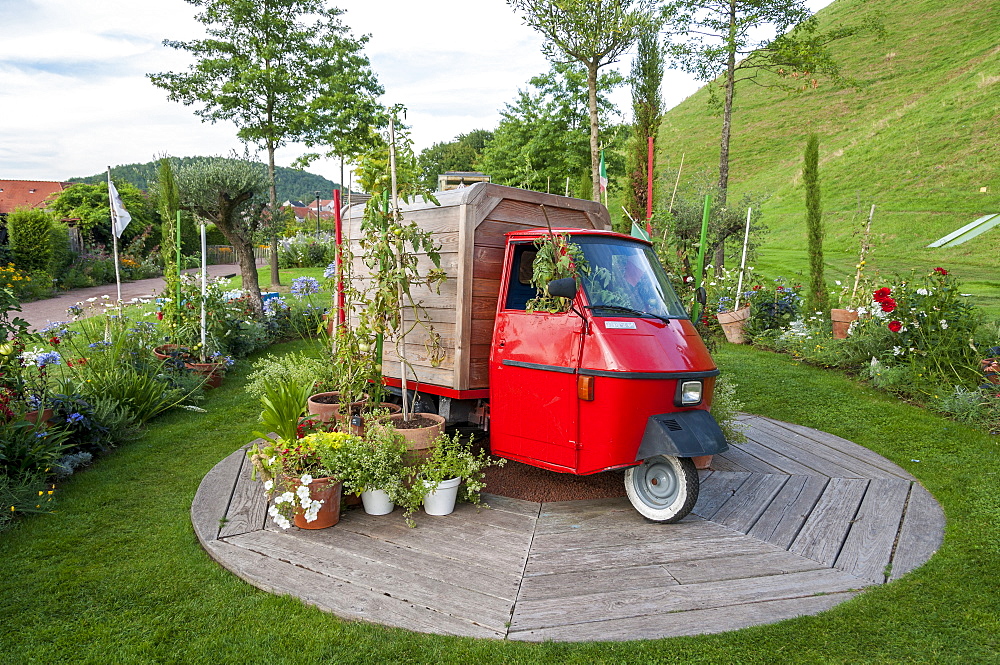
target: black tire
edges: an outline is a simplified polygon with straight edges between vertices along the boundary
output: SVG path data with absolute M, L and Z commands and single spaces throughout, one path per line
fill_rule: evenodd
M 641 464 L 627 469 L 625 475 L 625 488 L 630 501 L 637 511 L 649 520 L 662 523 L 674 523 L 684 518 L 693 508 L 699 495 L 699 477 L 693 461 L 689 458 L 679 458 L 671 456 L 660 455 L 644 460 Z

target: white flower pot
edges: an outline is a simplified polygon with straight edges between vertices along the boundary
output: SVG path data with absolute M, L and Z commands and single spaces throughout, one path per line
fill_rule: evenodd
M 443 481 L 425 495 L 423 500 L 425 512 L 429 515 L 436 516 L 442 516 L 447 515 L 453 512 L 456 504 L 459 486 L 461 482 L 461 478 L 454 478 Z
M 371 515 L 385 515 L 391 513 L 394 508 L 394 504 L 390 499 L 387 493 L 381 490 L 366 490 L 361 494 L 361 498 L 365 512 Z

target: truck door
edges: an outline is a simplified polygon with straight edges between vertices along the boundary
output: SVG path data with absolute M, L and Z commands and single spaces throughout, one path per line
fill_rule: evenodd
M 528 242 L 512 244 L 507 251 L 507 262 L 501 287 L 489 365 L 491 449 L 495 454 L 559 471 L 573 471 L 577 468 L 578 416 L 577 377 L 583 320 L 574 313 L 527 312 L 526 304 L 537 292 L 530 284 L 535 248 Z

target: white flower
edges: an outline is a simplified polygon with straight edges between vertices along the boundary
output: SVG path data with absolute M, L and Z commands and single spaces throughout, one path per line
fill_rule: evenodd
M 287 491 L 275 499 L 275 504 L 282 503 L 294 503 L 295 499 L 295 495 L 289 491 Z
M 93 297 L 86 299 L 86 302 L 93 302 L 97 300 L 97 297 Z
M 313 482 L 313 478 L 310 474 L 306 473 L 301 476 L 300 481 L 303 485 L 308 485 Z
M 902 348 L 898 346 L 894 346 L 893 349 L 893 355 L 896 356 L 902 355 L 905 352 Z
M 310 495 L 309 488 L 305 485 L 300 485 L 296 490 L 296 494 L 299 498 L 302 503 L 304 508 L 306 507 L 306 502 L 310 500 Z
M 274 484 L 273 480 L 268 480 L 264 482 L 264 489 L 269 492 L 273 489 Z
M 842 284 L 840 280 L 835 280 L 835 284 L 838 286 L 842 286 L 840 285 Z
M 932 293 L 928 289 L 920 288 L 915 291 L 919 295 L 926 296 L 931 294 Z
M 104 295 L 102 295 L 101 298 L 102 299 L 106 300 L 110 298 L 110 296 L 106 294 Z

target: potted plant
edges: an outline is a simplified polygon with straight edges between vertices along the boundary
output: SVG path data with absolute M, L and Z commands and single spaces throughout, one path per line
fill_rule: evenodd
M 480 503 L 480 492 L 485 486 L 485 469 L 492 465 L 502 466 L 506 460 L 492 460 L 485 451 L 474 452 L 471 436 L 464 440 L 459 432 L 451 436 L 443 434 L 437 438 L 426 461 L 410 471 L 412 481 L 409 499 L 411 512 L 421 501 L 428 515 L 441 516 L 451 514 L 459 498 L 476 504 Z
M 864 271 L 866 266 L 866 257 L 873 247 L 870 239 L 872 218 L 875 210 L 873 205 L 861 236 L 859 260 L 857 264 L 853 285 L 849 290 L 845 284 L 838 295 L 837 306 L 831 309 L 832 336 L 837 339 L 847 339 L 851 324 L 859 318 L 861 306 L 865 304 L 867 293 L 871 292 L 865 279 Z
M 407 448 L 405 440 L 389 422 L 375 420 L 366 424 L 363 436 L 346 456 L 344 475 L 345 491 L 360 492 L 366 514 L 383 515 L 392 512 L 396 503 L 405 503 L 406 491 L 403 484 L 404 458 Z
M 297 381 L 290 377 L 264 386 L 260 399 L 263 408 L 259 419 L 265 426 L 265 433 L 255 432 L 259 437 L 270 439 L 270 433 L 275 433 L 278 438 L 288 441 L 293 441 L 297 438 L 299 419 L 304 413 L 306 400 L 312 388 L 310 384 Z
M 248 457 L 253 465 L 253 480 L 260 476 L 268 495 L 274 499 L 267 513 L 281 529 L 288 529 L 293 522 L 298 528 L 315 529 L 325 528 L 335 525 L 339 520 L 342 480 L 350 451 L 358 442 L 357 437 L 339 432 L 317 432 L 298 439 L 277 438 L 255 442 L 247 452 Z
M 375 375 L 375 365 L 366 336 L 347 326 L 339 326 L 335 331 L 333 339 L 329 364 L 331 374 L 323 386 L 334 388 L 310 395 L 308 399 L 308 413 L 319 416 L 326 422 L 338 417 L 347 420 L 352 415 L 359 413 L 368 400 L 367 389 L 369 382 Z

